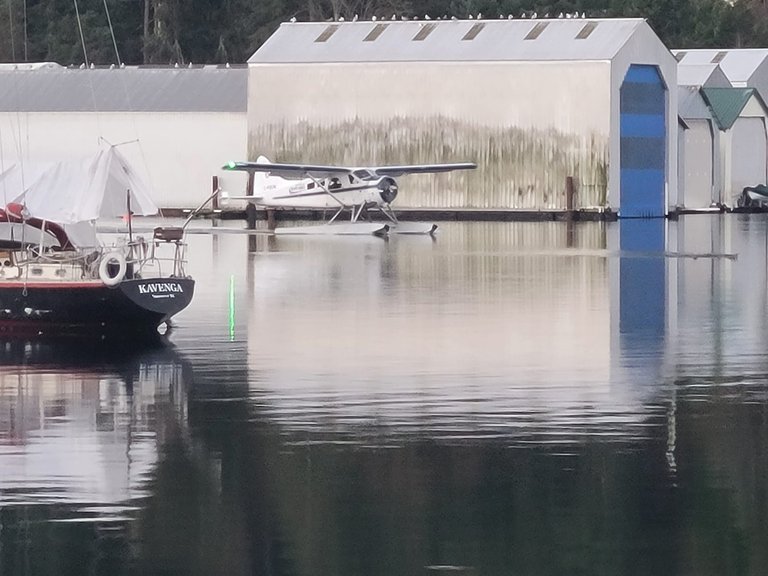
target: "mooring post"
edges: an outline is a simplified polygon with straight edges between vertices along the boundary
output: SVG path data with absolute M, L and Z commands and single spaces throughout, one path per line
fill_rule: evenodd
M 276 217 L 274 209 L 266 209 L 267 226 L 269 230 L 275 230 L 276 226 Z
M 246 219 L 247 229 L 256 229 L 257 211 L 256 207 L 252 202 L 247 202 L 245 209 L 245 215 Z
M 219 181 L 218 176 L 214 175 L 212 178 L 212 187 L 211 191 L 212 193 L 216 192 L 219 188 Z M 212 201 L 212 210 L 217 211 L 219 208 L 219 194 L 215 194 L 212 198 L 211 203 Z
M 572 176 L 566 176 L 566 210 L 571 214 L 574 210 L 574 184 Z

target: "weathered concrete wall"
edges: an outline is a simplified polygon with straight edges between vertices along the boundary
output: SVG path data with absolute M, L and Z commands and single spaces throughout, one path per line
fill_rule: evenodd
M 608 146 L 610 105 L 608 62 L 511 62 L 475 63 L 424 63 L 293 65 L 252 65 L 249 80 L 249 159 L 265 153 L 271 160 L 366 165 L 474 161 L 480 166 L 477 171 L 435 176 L 413 176 L 402 179 L 398 207 L 550 209 L 566 208 L 566 177 L 573 176 L 577 192 L 576 205 L 584 207 L 605 206 L 607 194 Z
M 246 115 L 242 113 L 65 113 L 35 112 L 31 113 L 0 113 L 0 170 L 9 167 L 21 158 L 25 162 L 47 162 L 88 155 L 96 151 L 100 136 L 113 144 L 135 141 L 121 147 L 121 151 L 138 171 L 143 174 L 154 194 L 155 202 L 162 208 L 195 208 L 211 193 L 211 180 L 227 160 L 245 158 L 247 147 Z

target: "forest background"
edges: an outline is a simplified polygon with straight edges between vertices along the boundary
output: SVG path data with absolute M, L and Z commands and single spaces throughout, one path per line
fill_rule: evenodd
M 481 14 L 483 18 L 537 16 L 582 13 L 587 17 L 644 17 L 669 48 L 724 48 L 768 46 L 768 0 L 534 0 L 0 0 L 0 62 L 56 62 L 63 65 L 80 65 L 85 61 L 80 35 L 82 29 L 89 62 L 100 65 L 117 63 L 118 57 L 125 64 L 173 64 L 244 63 L 281 23 L 295 18 L 300 21 L 322 21 L 339 19 L 404 18 L 469 18 Z

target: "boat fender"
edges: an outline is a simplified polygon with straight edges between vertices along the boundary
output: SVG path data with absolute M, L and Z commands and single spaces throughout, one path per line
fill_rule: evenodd
M 116 286 L 124 279 L 127 269 L 127 264 L 124 255 L 118 252 L 111 252 L 104 255 L 100 261 L 98 273 L 99 273 L 99 277 L 106 286 Z M 118 265 L 118 269 L 114 275 L 110 275 L 110 263 L 115 263 Z

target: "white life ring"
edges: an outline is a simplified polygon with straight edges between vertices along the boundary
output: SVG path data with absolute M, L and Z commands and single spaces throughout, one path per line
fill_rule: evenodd
M 124 279 L 127 269 L 127 265 L 126 260 L 123 254 L 119 252 L 111 252 L 104 255 L 100 261 L 98 273 L 99 273 L 99 277 L 106 286 L 116 286 Z M 109 265 L 112 261 L 118 264 L 118 270 L 114 276 L 110 276 Z

